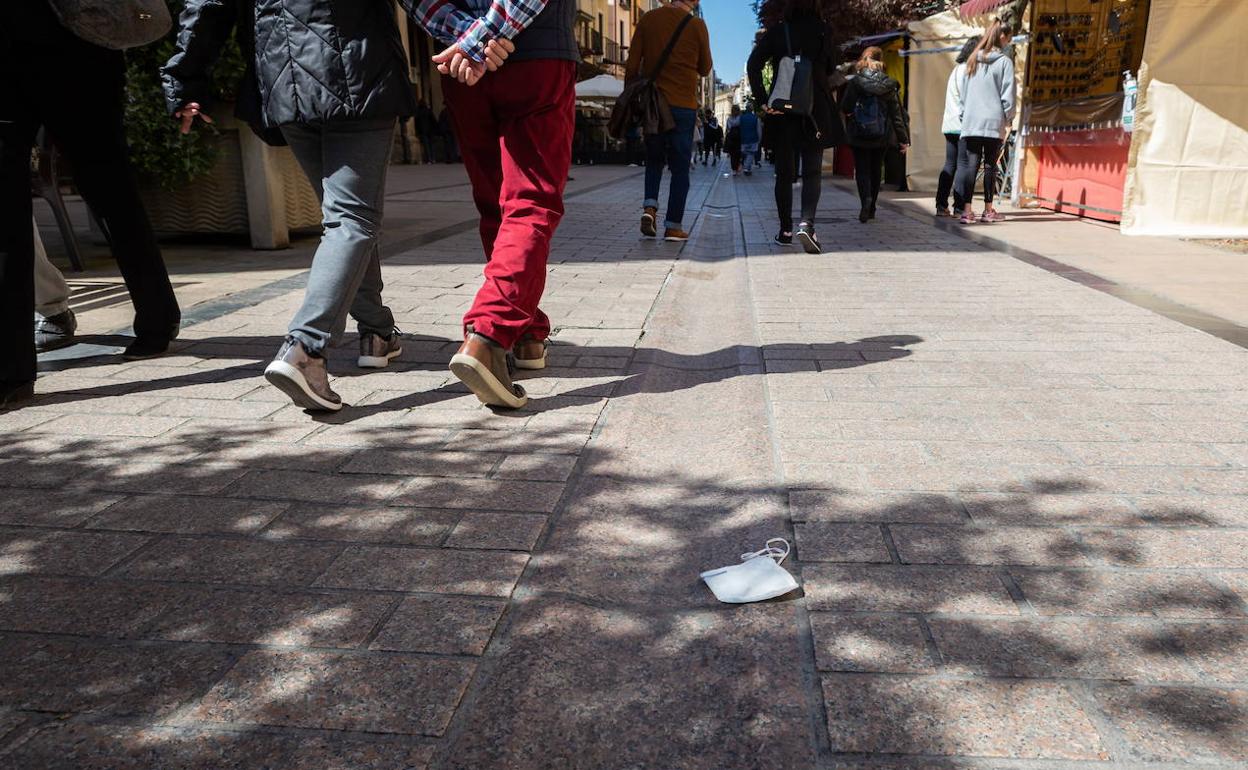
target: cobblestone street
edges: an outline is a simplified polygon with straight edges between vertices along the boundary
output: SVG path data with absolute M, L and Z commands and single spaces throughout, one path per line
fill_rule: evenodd
M 128 304 L 81 311 L 82 332 L 100 336 L 44 360 L 35 403 L 0 417 L 0 766 L 22 770 L 516 768 L 822 768 L 1224 768 L 1248 766 L 1248 350 L 1160 314 L 881 205 L 879 220 L 859 225 L 857 197 L 827 183 L 818 223 L 825 255 L 776 246 L 771 173 L 738 178 L 697 167 L 683 245 L 639 238 L 640 170 L 577 168 L 551 261 L 544 308 L 557 326 L 548 369 L 522 378 L 533 400 L 517 413 L 483 409 L 446 369 L 484 261 L 459 167 L 421 186 L 421 170 L 396 167 L 387 202 L 386 297 L 406 338 L 403 355 L 381 372 L 356 369 L 354 335 L 335 350 L 329 366 L 347 409 L 315 417 L 295 407 L 261 376 L 300 300 L 312 240 L 281 256 L 180 243 L 169 248 L 187 320 L 172 356 L 128 364 L 115 355 Z M 750 606 L 719 604 L 697 575 L 762 547 L 769 537 L 788 538 L 802 593 Z

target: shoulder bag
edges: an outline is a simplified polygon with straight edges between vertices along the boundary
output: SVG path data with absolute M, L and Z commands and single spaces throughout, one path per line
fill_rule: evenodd
M 666 132 L 674 128 L 675 123 L 666 99 L 658 88 L 655 81 L 671 54 L 681 34 L 692 18 L 692 13 L 681 20 L 655 66 L 647 76 L 638 76 L 625 83 L 623 91 L 617 98 L 608 123 L 608 134 L 615 139 L 623 139 L 631 127 L 640 125 L 643 134 L 652 135 Z
M 172 19 L 165 0 L 48 0 L 63 26 L 76 36 L 90 43 L 110 49 L 119 50 L 142 46 L 160 40 L 172 28 Z M 5 0 L 13 2 L 29 0 Z

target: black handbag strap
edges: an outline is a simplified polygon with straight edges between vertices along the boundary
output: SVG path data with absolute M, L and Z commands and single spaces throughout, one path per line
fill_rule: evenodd
M 789 58 L 793 58 L 793 54 L 790 35 L 789 24 L 786 20 L 783 25 L 787 53 Z
M 679 23 L 671 38 L 662 53 L 656 65 L 647 77 L 652 81 L 656 78 L 666 63 L 683 31 L 693 17 L 693 13 L 687 13 L 685 17 Z

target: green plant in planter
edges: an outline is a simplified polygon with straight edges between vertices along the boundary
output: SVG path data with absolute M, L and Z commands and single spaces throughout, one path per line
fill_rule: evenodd
M 127 52 L 127 78 L 126 131 L 133 162 L 140 177 L 156 182 L 167 190 L 185 185 L 212 168 L 217 156 L 219 132 L 211 125 L 196 121 L 190 134 L 184 135 L 179 132 L 179 122 L 168 115 L 160 80 L 160 69 L 174 53 L 177 28 L 176 22 L 172 31 L 161 41 Z M 237 85 L 247 66 L 235 41 L 231 38 L 213 70 L 212 94 L 217 105 L 234 102 Z M 183 8 L 182 0 L 167 0 L 175 21 Z

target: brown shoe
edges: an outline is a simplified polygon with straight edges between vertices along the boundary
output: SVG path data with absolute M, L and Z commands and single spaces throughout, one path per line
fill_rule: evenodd
M 289 396 L 296 405 L 313 411 L 339 411 L 342 407 L 342 399 L 330 388 L 325 359 L 311 356 L 299 341 L 288 337 L 274 360 L 265 369 L 265 379 Z
M 516 367 L 520 369 L 531 370 L 540 370 L 546 368 L 546 356 L 549 343 L 545 340 L 539 340 L 527 335 L 519 340 L 513 349 L 513 355 Z
M 644 209 L 641 219 L 640 228 L 643 235 L 647 237 L 656 237 L 657 233 L 657 228 L 656 224 L 657 218 L 657 208 L 652 206 L 646 206 Z
M 687 241 L 689 237 L 689 233 L 679 228 L 667 227 L 664 233 L 664 241 L 680 242 Z
M 360 335 L 359 342 L 360 353 L 357 359 L 357 365 L 361 368 L 386 368 L 390 361 L 402 353 L 401 334 L 396 328 L 387 338 L 372 332 L 365 332 Z
M 485 336 L 470 331 L 465 341 L 450 361 L 450 371 L 467 386 L 483 404 L 515 409 L 523 407 L 527 402 L 527 397 L 523 388 L 512 382 L 505 349 Z

